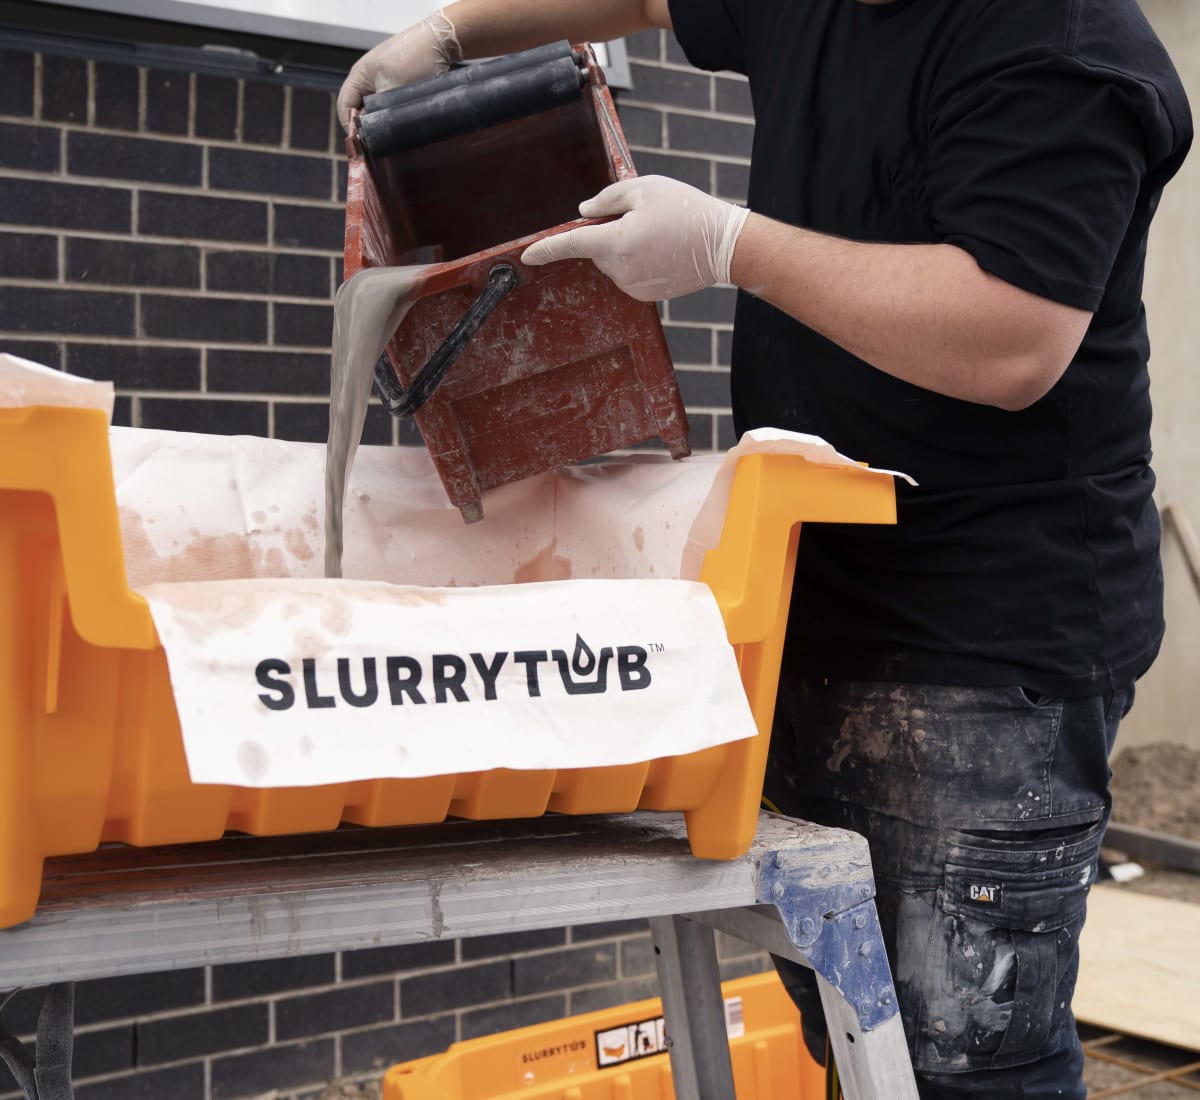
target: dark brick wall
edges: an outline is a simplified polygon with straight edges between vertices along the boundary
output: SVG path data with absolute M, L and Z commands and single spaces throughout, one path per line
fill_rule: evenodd
M 671 34 L 648 30 L 628 38 L 633 88 L 618 94 L 619 111 L 639 172 L 669 175 L 733 202 L 744 202 L 748 187 L 753 115 L 747 82 L 738 76 L 706 74 L 690 67 Z M 666 332 L 689 417 L 692 445 L 696 450 L 727 449 L 735 440 L 729 408 L 730 339 L 735 292 L 720 286 L 664 304 L 663 313 Z
M 118 419 L 139 426 L 314 438 L 323 430 L 332 294 L 341 272 L 344 164 L 330 90 L 8 49 L 0 61 L 0 347 L 82 375 L 114 379 L 121 397 Z
M 331 298 L 340 275 L 345 171 L 330 89 L 0 47 L 0 349 L 118 386 L 118 424 L 320 441 L 325 434 Z M 332 1077 L 377 1078 L 387 1065 L 442 1050 L 455 1041 L 657 994 L 652 952 L 643 924 L 610 924 L 86 982 L 78 988 L 76 1073 L 78 1100 L 230 1100 L 267 1095 L 308 1100 Z M 752 122 L 746 84 L 735 78 L 697 73 L 667 35 L 649 31 L 629 39 L 634 87 L 617 98 L 639 171 L 672 175 L 731 200 L 745 198 Z M 664 323 L 699 451 L 732 444 L 727 387 L 733 291 L 717 287 L 663 306 Z M 722 939 L 723 973 L 729 978 L 765 968 L 764 955 Z M 35 1024 L 39 991 L 24 991 L 4 1010 L 7 1026 L 27 1036 Z M 376 406 L 365 428 L 368 443 L 415 442 Z M 0 1097 L 16 1096 L 6 1071 L 0 1069 Z
M 344 212 L 344 163 L 331 90 L 5 48 L 0 59 L 0 347 L 84 376 L 112 378 L 119 388 L 118 420 L 144 427 L 251 433 L 306 440 L 323 440 L 332 294 L 339 278 Z M 687 66 L 672 39 L 656 31 L 628 39 L 634 88 L 618 93 L 619 108 L 639 171 L 666 173 L 735 201 L 745 196 L 752 123 L 747 85 L 740 78 L 703 74 Z M 733 291 L 717 288 L 664 305 L 663 316 L 698 451 L 732 443 L 728 401 L 728 334 L 732 316 Z M 375 410 L 367 426 L 369 442 L 414 442 L 415 436 Z
M 652 947 L 644 922 L 637 921 L 295 958 L 84 982 L 77 984 L 74 1071 L 77 1100 L 247 1100 L 261 1098 L 309 1100 L 330 1080 L 376 1080 L 389 1065 L 445 1050 L 451 1043 L 659 995 Z M 723 979 L 761 972 L 768 964 L 762 953 L 726 936 L 717 937 Z M 31 1040 L 43 991 L 20 990 L 4 1010 L 4 1025 Z M 0 1067 L 0 1098 L 18 1097 L 7 1071 Z

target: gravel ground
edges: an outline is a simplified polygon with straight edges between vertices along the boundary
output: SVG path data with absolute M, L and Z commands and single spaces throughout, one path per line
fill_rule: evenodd
M 1172 742 L 1133 746 L 1117 753 L 1113 762 L 1114 821 L 1200 842 L 1200 752 Z M 1133 1100 L 1198 1100 L 1200 1096 L 1200 1053 L 1084 1027 L 1081 1031 L 1087 1056 L 1085 1077 L 1091 1100 L 1109 1097 Z M 1200 924 L 1200 875 L 1147 865 L 1146 874 L 1123 884 L 1122 889 L 1197 904 L 1197 928 Z M 1119 861 L 1121 853 L 1106 851 L 1106 857 Z M 1171 1074 L 1173 1079 L 1152 1080 L 1158 1074 Z
M 1170 741 L 1130 747 L 1117 752 L 1112 764 L 1113 820 L 1124 824 L 1145 828 L 1200 842 L 1200 751 Z

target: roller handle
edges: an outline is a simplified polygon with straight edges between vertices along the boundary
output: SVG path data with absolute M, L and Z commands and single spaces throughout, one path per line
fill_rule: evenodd
M 417 373 L 406 391 L 396 379 L 386 350 L 376 363 L 374 377 L 376 388 L 387 411 L 394 416 L 403 418 L 410 417 L 426 403 L 479 328 L 500 302 L 518 283 L 517 271 L 511 264 L 499 264 L 491 270 L 484 288 L 430 359 Z

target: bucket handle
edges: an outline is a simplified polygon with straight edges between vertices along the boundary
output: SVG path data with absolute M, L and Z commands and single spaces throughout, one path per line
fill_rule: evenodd
M 406 390 L 397 381 L 386 349 L 376 364 L 374 374 L 375 386 L 387 411 L 395 417 L 410 417 L 428 401 L 448 371 L 482 324 L 505 296 L 519 284 L 516 269 L 510 264 L 502 263 L 492 268 L 483 289 L 429 360 L 417 373 Z

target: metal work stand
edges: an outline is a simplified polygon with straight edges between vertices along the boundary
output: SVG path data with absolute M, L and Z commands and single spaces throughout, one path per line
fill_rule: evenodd
M 916 1100 L 917 1093 L 873 901 L 874 887 L 866 841 L 854 834 L 763 814 L 749 853 L 731 862 L 696 860 L 689 852 L 683 819 L 677 814 L 637 813 L 602 817 L 549 816 L 522 821 L 462 822 L 401 829 L 358 829 L 283 838 L 228 838 L 216 843 L 144 850 L 111 845 L 92 855 L 49 860 L 37 917 L 0 934 L 0 987 L 47 984 L 194 966 L 649 917 L 656 951 L 677 1100 L 733 1100 L 733 1084 L 717 968 L 714 928 L 815 969 L 847 1100 Z

